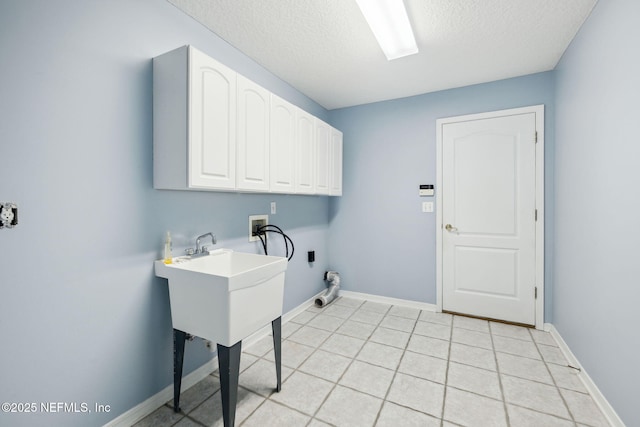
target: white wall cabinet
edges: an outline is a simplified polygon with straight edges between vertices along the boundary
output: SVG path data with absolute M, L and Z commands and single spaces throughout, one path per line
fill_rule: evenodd
M 184 46 L 153 59 L 154 117 L 154 189 L 270 192 L 290 194 L 303 194 L 342 195 L 342 133 L 306 112 L 282 99 L 191 46 Z
M 270 115 L 271 105 L 270 92 L 239 74 L 237 80 L 238 107 L 237 120 L 237 189 L 244 190 L 269 191 L 270 185 L 269 173 L 270 167 Z

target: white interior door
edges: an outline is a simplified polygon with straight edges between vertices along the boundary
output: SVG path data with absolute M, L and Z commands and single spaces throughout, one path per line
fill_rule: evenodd
M 536 322 L 536 112 L 528 112 L 480 119 L 475 118 L 441 124 L 441 242 L 442 310 L 531 325 Z

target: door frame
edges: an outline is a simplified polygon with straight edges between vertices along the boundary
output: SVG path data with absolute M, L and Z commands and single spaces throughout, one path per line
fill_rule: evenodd
M 538 213 L 535 225 L 535 285 L 537 289 L 537 297 L 535 301 L 535 329 L 543 329 L 544 323 L 544 291 L 545 287 L 544 278 L 544 194 L 544 105 L 533 106 L 466 115 L 436 119 L 436 207 L 436 271 L 437 311 L 442 313 L 443 305 L 443 232 L 442 205 L 442 164 L 443 160 L 442 153 L 443 144 L 442 133 L 443 125 L 452 123 L 476 120 L 480 120 L 527 113 L 535 113 L 535 124 L 537 135 L 535 151 L 535 207 Z

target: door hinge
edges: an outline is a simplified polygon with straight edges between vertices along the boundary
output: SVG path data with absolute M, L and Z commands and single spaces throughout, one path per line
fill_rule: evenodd
M 534 218 L 535 221 L 539 220 L 538 219 L 538 211 L 539 210 L 535 209 Z
M 538 294 L 537 289 L 537 287 L 534 287 L 534 299 L 537 299 Z
M 534 138 L 536 145 L 538 142 L 538 133 L 539 132 L 535 131 Z

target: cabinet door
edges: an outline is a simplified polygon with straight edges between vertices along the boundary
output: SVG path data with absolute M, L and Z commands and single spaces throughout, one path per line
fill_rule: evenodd
M 343 158 L 342 154 L 343 150 L 343 134 L 338 130 L 331 127 L 330 136 L 330 195 L 335 196 L 342 196 L 342 162 Z
M 208 188 L 235 189 L 236 141 L 236 73 L 196 49 L 189 48 L 189 171 L 189 188 Z
M 329 173 L 330 165 L 329 161 L 330 145 L 330 126 L 324 122 L 316 118 L 315 130 L 316 132 L 316 177 L 315 186 L 316 194 L 329 194 Z
M 242 76 L 238 74 L 238 114 L 237 169 L 237 188 L 245 190 L 269 191 L 269 128 L 270 106 L 270 92 Z
M 296 160 L 297 158 L 296 187 L 296 193 L 314 194 L 315 190 L 315 126 L 314 117 L 300 109 L 297 109 L 296 121 L 297 141 Z
M 295 193 L 296 157 L 296 107 L 275 95 L 271 94 L 270 149 L 270 191 L 284 193 Z

